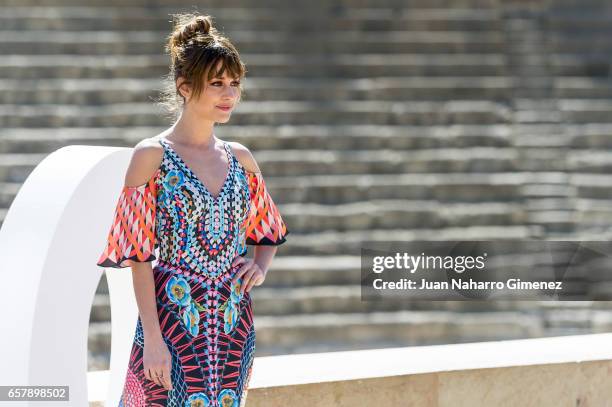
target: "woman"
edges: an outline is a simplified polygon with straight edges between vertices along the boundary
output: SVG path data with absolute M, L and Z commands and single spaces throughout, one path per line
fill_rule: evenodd
M 133 345 L 120 406 L 209 406 L 236 407 L 245 405 L 255 349 L 255 337 L 250 289 L 262 284 L 278 245 L 284 243 L 288 230 L 268 192 L 257 164 L 249 150 L 241 144 L 222 141 L 214 135 L 214 124 L 227 122 L 241 95 L 240 81 L 246 71 L 234 46 L 213 28 L 210 16 L 181 14 L 166 47 L 171 56 L 172 96 L 177 103 L 174 110 L 181 113 L 172 127 L 152 138 L 143 140 L 135 146 L 104 251 L 96 264 L 103 267 L 131 267 L 139 313 Z M 247 244 L 256 246 L 253 260 L 245 258 Z

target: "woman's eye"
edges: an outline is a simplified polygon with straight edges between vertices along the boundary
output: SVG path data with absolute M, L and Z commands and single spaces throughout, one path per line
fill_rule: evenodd
M 238 81 L 236 81 L 232 83 L 236 86 L 239 86 L 240 84 L 240 82 Z M 222 82 L 218 81 L 216 82 L 214 82 L 213 85 L 217 85 L 218 84 L 222 85 Z

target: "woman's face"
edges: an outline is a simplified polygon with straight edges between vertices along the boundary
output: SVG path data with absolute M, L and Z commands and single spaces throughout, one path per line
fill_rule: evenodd
M 187 100 L 185 105 L 185 109 L 193 110 L 196 115 L 214 122 L 224 123 L 228 121 L 240 97 L 240 83 L 239 79 L 230 77 L 227 69 L 222 77 L 214 78 L 206 82 L 206 86 L 198 100 L 191 98 L 191 88 L 187 92 L 183 92 Z

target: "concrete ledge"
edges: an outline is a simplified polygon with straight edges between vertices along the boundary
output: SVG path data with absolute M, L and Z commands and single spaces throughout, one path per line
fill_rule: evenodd
M 295 407 L 308 406 L 368 406 L 379 404 L 426 407 L 449 406 L 580 406 L 584 405 L 607 406 L 612 398 L 612 334 L 583 335 L 461 344 L 380 349 L 370 350 L 259 357 L 255 359 L 248 398 L 248 407 L 290 405 Z M 90 401 L 101 400 L 105 389 L 108 372 L 89 372 Z

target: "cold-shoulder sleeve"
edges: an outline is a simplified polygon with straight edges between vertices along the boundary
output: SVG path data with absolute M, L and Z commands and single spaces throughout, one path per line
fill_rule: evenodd
M 246 244 L 251 245 L 280 245 L 286 241 L 285 237 L 290 233 L 280 213 L 268 191 L 261 172 L 253 173 L 247 171 L 247 180 L 249 189 L 250 201 L 250 206 L 247 218 L 244 226 L 246 235 Z
M 154 252 L 155 246 L 156 185 L 156 174 L 145 184 L 133 187 L 127 186 L 123 187 L 117 203 L 112 224 L 106 240 L 106 245 L 97 262 L 97 266 L 106 267 L 122 268 L 131 266 L 132 262 L 148 262 L 156 259 Z

